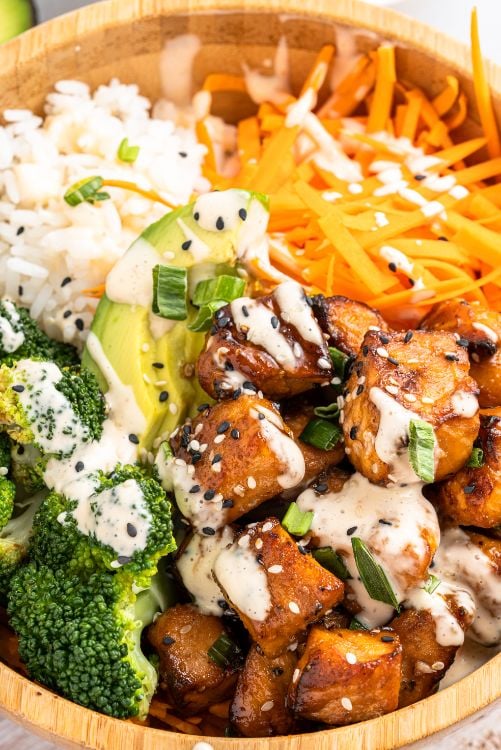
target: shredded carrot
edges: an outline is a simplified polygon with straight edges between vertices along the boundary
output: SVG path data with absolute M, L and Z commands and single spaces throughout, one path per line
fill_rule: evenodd
M 477 105 L 480 118 L 487 142 L 487 147 L 489 155 L 492 159 L 501 156 L 501 146 L 499 133 L 494 113 L 493 106 L 480 46 L 477 11 L 476 8 L 473 8 L 471 18 L 471 42 L 473 73 L 473 81 Z
M 394 85 L 396 80 L 395 61 L 395 53 L 393 45 L 384 44 L 379 47 L 377 51 L 377 68 L 375 89 L 373 101 L 369 113 L 369 119 L 367 127 L 367 132 L 372 133 L 385 130 L 387 126 L 390 116 L 393 99 Z
M 161 203 L 170 208 L 174 208 L 175 206 L 162 197 L 160 194 L 153 190 L 145 190 L 141 188 L 135 183 L 127 181 L 108 179 L 103 179 L 103 187 L 115 187 L 137 193 L 153 201 Z
M 203 89 L 212 93 L 222 91 L 239 91 L 246 92 L 246 86 L 244 77 L 227 74 L 220 74 L 214 73 L 207 76 L 203 85 Z
M 104 295 L 105 291 L 105 283 L 93 287 L 82 290 L 81 294 L 88 297 L 99 299 Z
M 447 85 L 440 94 L 433 99 L 432 104 L 439 117 L 441 117 L 449 111 L 453 106 L 459 94 L 459 83 L 456 77 L 448 75 L 446 78 Z
M 324 45 L 321 49 L 317 56 L 314 64 L 304 82 L 301 92 L 301 96 L 309 89 L 318 92 L 323 84 L 327 75 L 328 69 L 334 53 L 334 47 L 331 45 Z

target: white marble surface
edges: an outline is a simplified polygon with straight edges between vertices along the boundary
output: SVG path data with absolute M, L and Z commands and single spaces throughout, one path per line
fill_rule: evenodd
M 436 26 L 447 33 L 464 41 L 468 41 L 469 11 L 475 4 L 478 8 L 484 53 L 501 65 L 501 46 L 499 42 L 501 23 L 501 0 L 368 0 L 376 4 L 386 5 Z M 409 746 L 407 750 L 501 750 L 501 700 L 488 709 L 480 712 L 472 718 L 431 738 Z M 0 717 L 0 750 L 57 750 L 56 746 L 38 739 L 18 726 Z M 41 20 L 45 20 L 56 14 L 84 5 L 89 4 L 90 0 L 36 0 Z

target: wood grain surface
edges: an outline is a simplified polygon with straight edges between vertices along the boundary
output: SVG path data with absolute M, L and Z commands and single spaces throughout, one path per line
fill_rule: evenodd
M 360 31 L 356 34 L 358 47 L 365 50 L 376 46 L 380 37 L 397 41 L 397 64 L 404 77 L 433 95 L 439 90 L 446 74 L 453 72 L 470 98 L 472 93 L 468 48 L 414 20 L 355 0 L 110 0 L 51 21 L 0 48 L 0 109 L 29 106 L 38 109 L 56 79 L 77 78 L 96 85 L 116 75 L 126 82 L 138 82 L 144 94 L 156 99 L 160 93 L 159 56 L 166 39 L 187 31 L 198 34 L 204 43 L 195 68 L 196 85 L 201 83 L 207 72 L 240 73 L 242 59 L 254 66 L 271 55 L 281 34 L 286 34 L 291 53 L 292 82 L 297 89 L 317 49 L 335 36 L 334 23 L 368 29 L 370 34 Z M 488 705 L 501 696 L 501 654 L 461 682 L 417 704 L 375 720 L 344 728 L 291 737 L 249 740 L 210 739 L 213 750 L 394 750 L 444 729 Z M 118 721 L 79 707 L 30 682 L 0 663 L 0 710 L 32 731 L 62 747 L 96 750 L 192 750 L 197 739 Z M 488 75 L 495 94 L 496 113 L 501 121 L 501 68 L 488 64 Z M 250 107 L 250 101 L 233 102 L 221 100 L 217 112 L 238 118 Z M 478 132 L 475 108 L 471 107 L 465 130 L 457 136 Z

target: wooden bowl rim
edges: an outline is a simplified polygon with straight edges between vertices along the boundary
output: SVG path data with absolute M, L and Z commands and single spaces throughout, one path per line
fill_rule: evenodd
M 501 696 L 501 653 L 474 672 L 448 688 L 420 702 L 382 717 L 350 726 L 308 734 L 260 739 L 200 738 L 159 729 L 147 728 L 108 717 L 75 704 L 38 685 L 0 663 L 0 712 L 46 738 L 70 747 L 82 747 L 94 750 L 120 750 L 125 747 L 141 750 L 158 750 L 169 747 L 190 750 L 199 741 L 206 740 L 216 750 L 280 750 L 312 750 L 365 748 L 369 750 L 392 750 L 444 729 L 478 711 Z M 471 78 L 469 47 L 428 26 L 384 7 L 376 7 L 357 0 L 129 0 L 107 0 L 75 11 L 34 28 L 0 48 L 3 71 L 15 78 L 17 66 L 48 54 L 50 50 L 89 31 L 96 32 L 113 26 L 124 26 L 147 16 L 204 13 L 217 11 L 281 13 L 297 17 L 310 17 L 368 30 L 426 54 Z M 501 97 L 501 67 L 487 61 L 487 75 L 495 97 Z

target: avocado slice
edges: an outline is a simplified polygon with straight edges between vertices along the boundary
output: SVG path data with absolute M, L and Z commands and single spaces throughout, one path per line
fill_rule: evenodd
M 0 44 L 30 28 L 36 21 L 34 6 L 29 0 L 3 0 L 0 3 Z
M 175 210 L 147 228 L 114 267 L 107 278 L 106 292 L 98 306 L 90 332 L 98 339 L 107 361 L 104 365 L 95 361 L 88 345 L 84 351 L 82 364 L 96 375 L 104 392 L 110 385 L 109 366 L 123 386 L 129 386 L 139 410 L 144 418 L 144 424 L 138 434 L 140 447 L 150 450 L 156 437 L 168 435 L 189 414 L 194 414 L 198 405 L 209 400 L 207 395 L 199 386 L 195 371 L 196 360 L 204 345 L 205 334 L 189 331 L 188 326 L 198 311 L 189 303 L 188 320 L 172 321 L 153 315 L 151 308 L 153 289 L 152 268 L 158 264 L 188 268 L 189 297 L 198 281 L 223 273 L 240 258 L 258 253 L 265 238 L 268 219 L 268 205 L 266 196 L 241 190 L 228 190 L 202 195 L 193 203 Z

